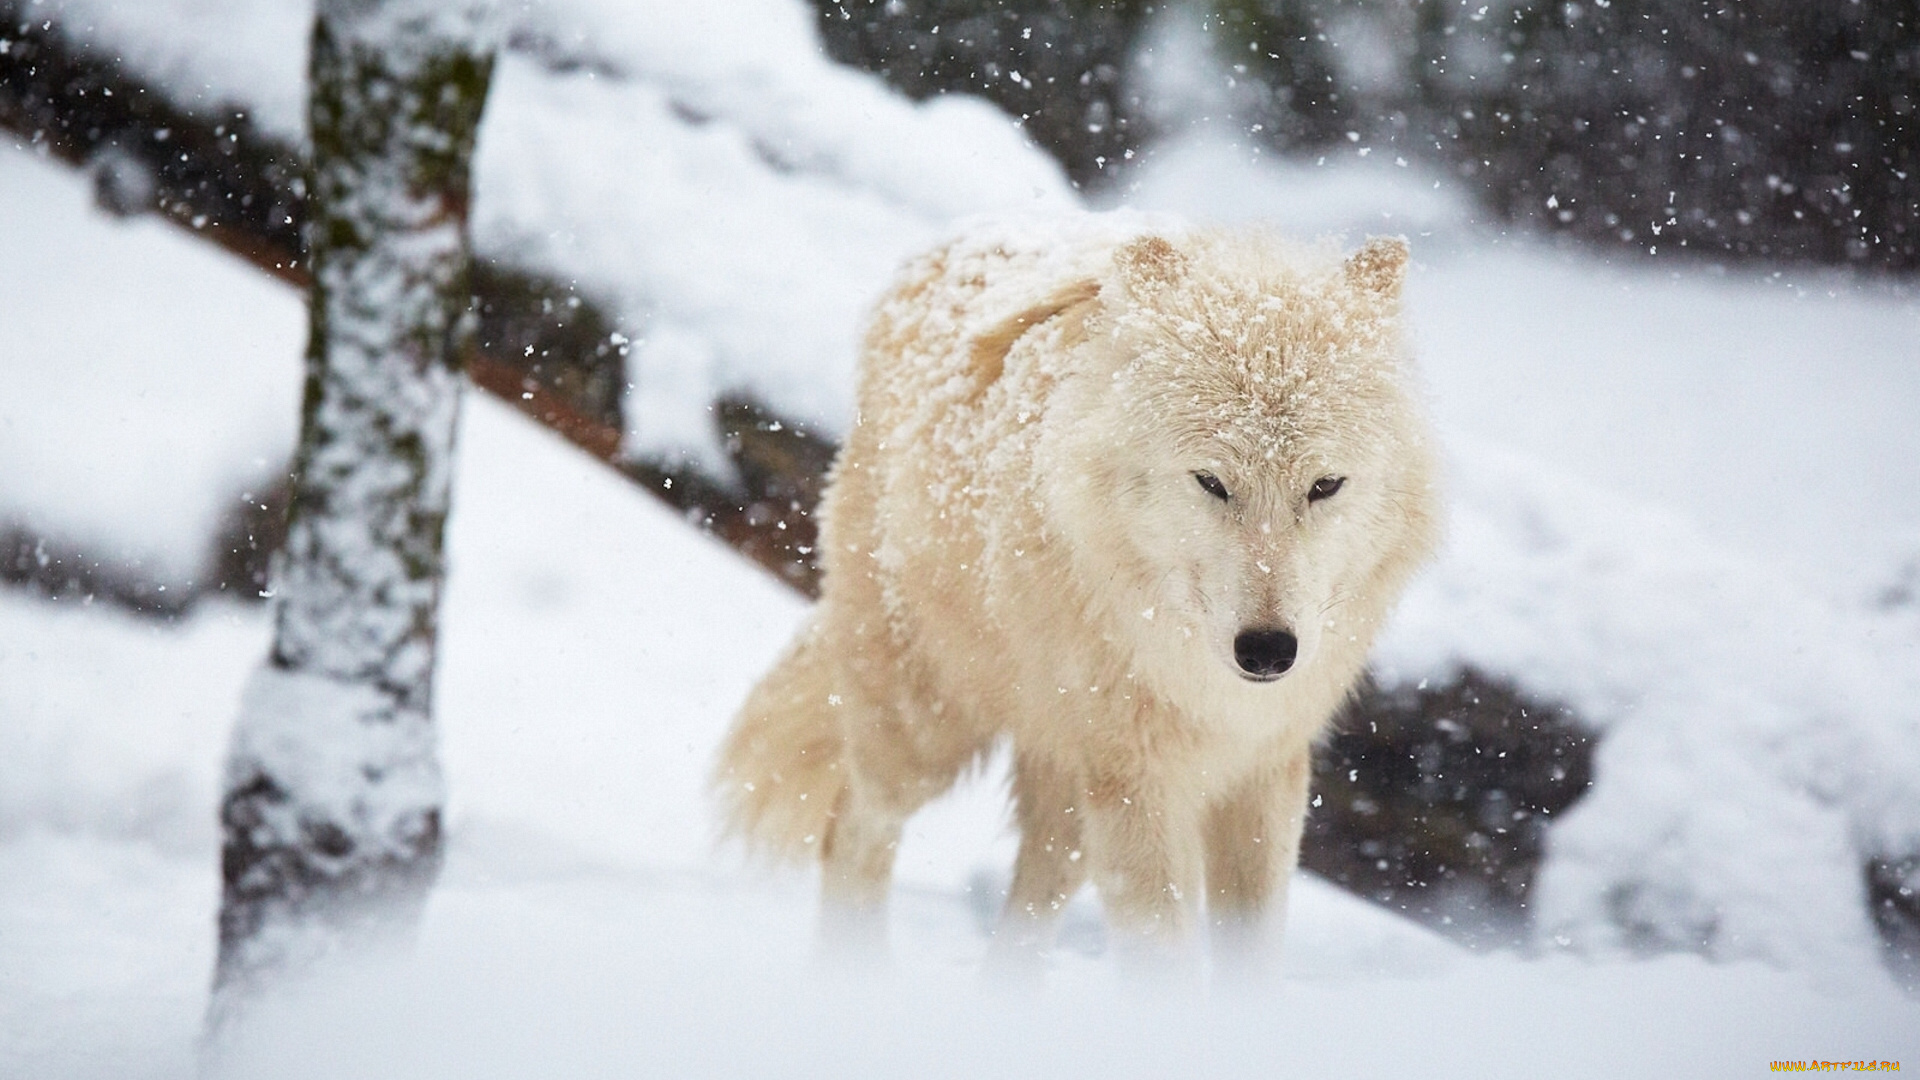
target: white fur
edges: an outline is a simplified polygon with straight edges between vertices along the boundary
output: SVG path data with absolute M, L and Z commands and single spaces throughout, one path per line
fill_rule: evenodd
M 977 232 L 916 260 L 878 309 L 866 339 L 856 424 L 839 457 L 822 512 L 823 597 L 810 625 L 742 708 L 714 779 L 733 829 L 774 852 L 820 856 L 829 934 L 876 946 L 901 824 L 1000 738 L 1011 740 L 1021 850 L 995 957 L 1017 963 L 1047 941 L 1054 913 L 1090 877 L 1127 954 L 1180 957 L 1204 911 L 1225 963 L 1272 953 L 1306 808 L 1310 749 L 1353 686 L 1380 621 L 1434 543 L 1439 523 L 1428 434 L 1411 391 L 1397 323 L 1405 245 L 1376 239 L 1349 259 L 1257 234 L 1122 235 L 1084 222 L 1050 234 Z M 1278 679 L 1253 682 L 1235 659 L 1235 635 L 1263 627 L 1292 631 L 1299 655 Z M 1336 495 L 1309 501 L 1314 482 L 1344 477 Z M 1195 480 L 1204 471 L 1230 494 L 1223 501 Z

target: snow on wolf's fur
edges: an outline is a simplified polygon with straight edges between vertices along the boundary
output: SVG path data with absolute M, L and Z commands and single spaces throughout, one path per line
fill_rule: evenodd
M 1431 442 L 1413 397 L 1399 332 L 1399 294 L 1408 252 L 1399 240 L 1374 240 L 1352 257 L 1290 246 L 1269 235 L 1132 229 L 1090 218 L 1043 230 L 983 228 L 913 262 L 880 305 L 867 335 L 856 417 L 823 506 L 824 594 L 811 623 L 745 703 L 714 779 L 731 828 L 764 850 L 823 859 L 823 931 L 852 945 L 879 945 L 891 864 L 904 821 L 1003 736 L 1011 741 L 1021 846 L 995 959 L 1018 963 L 1046 941 L 1055 912 L 1090 877 L 1128 954 L 1178 953 L 1205 906 L 1230 958 L 1271 952 L 1306 807 L 1309 748 L 1350 689 L 1381 620 L 1436 540 Z

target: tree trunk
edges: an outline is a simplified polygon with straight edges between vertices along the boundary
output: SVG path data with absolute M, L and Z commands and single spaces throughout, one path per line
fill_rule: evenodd
M 443 547 L 461 383 L 460 356 L 470 327 L 468 220 L 470 158 L 491 72 L 491 46 L 480 6 L 420 0 L 320 0 L 312 40 L 309 113 L 313 148 L 306 243 L 312 271 L 307 375 L 286 548 L 275 569 L 276 627 L 271 653 L 246 690 L 230 748 L 221 813 L 223 891 L 213 1013 L 216 1025 L 238 1000 L 277 977 L 301 973 L 331 953 L 408 936 L 440 865 L 442 784 L 435 746 L 431 699 Z

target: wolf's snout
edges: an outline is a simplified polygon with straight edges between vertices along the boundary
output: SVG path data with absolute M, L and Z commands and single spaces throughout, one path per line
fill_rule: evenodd
M 1259 682 L 1278 678 L 1291 667 L 1297 657 L 1298 641 L 1294 634 L 1284 629 L 1252 629 L 1239 632 L 1234 641 L 1234 656 L 1245 677 Z

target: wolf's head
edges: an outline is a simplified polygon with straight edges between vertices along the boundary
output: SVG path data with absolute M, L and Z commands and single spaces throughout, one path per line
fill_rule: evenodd
M 1120 247 L 1085 316 L 1086 331 L 1035 461 L 1051 525 L 1067 540 L 1084 573 L 1113 584 L 1100 590 L 1145 662 L 1156 656 L 1194 678 L 1272 682 L 1317 666 L 1344 680 L 1356 670 L 1382 616 L 1434 543 L 1438 517 L 1428 432 L 1413 396 L 1398 323 L 1407 249 L 1400 240 L 1372 240 L 1351 258 L 1290 248 L 1269 237 L 1145 237 Z

